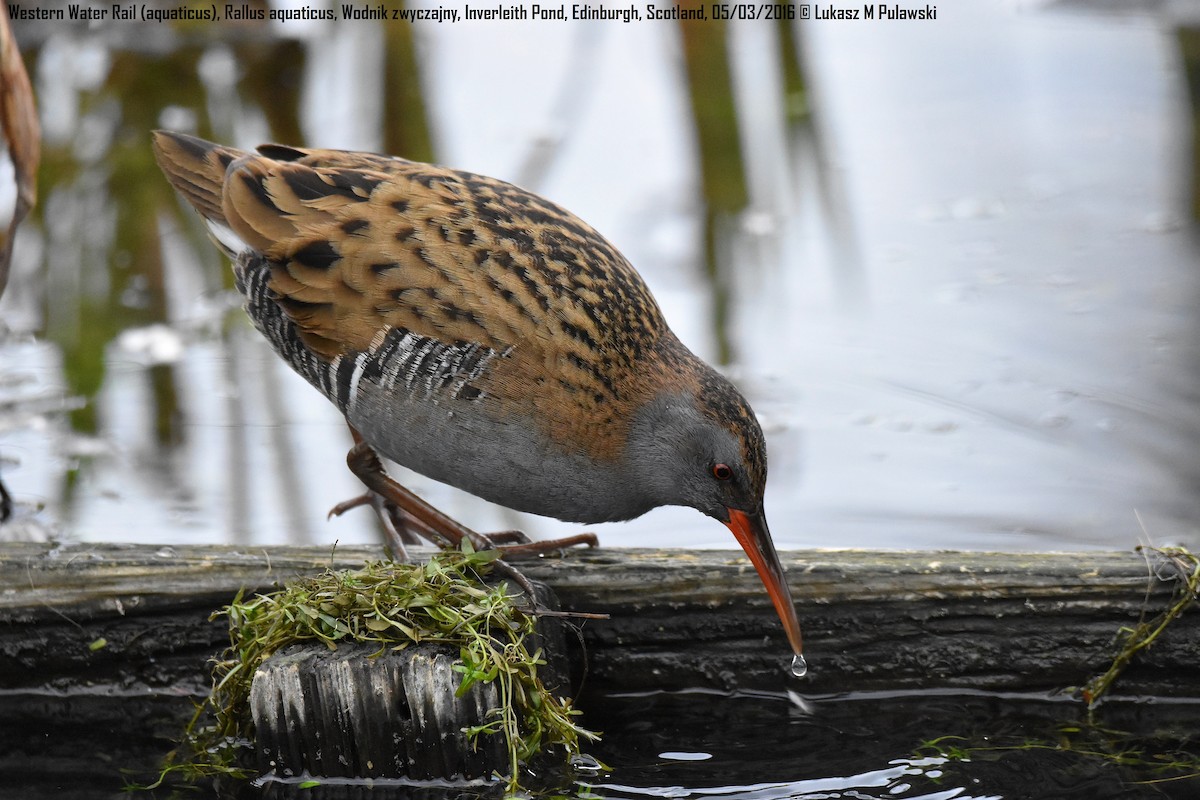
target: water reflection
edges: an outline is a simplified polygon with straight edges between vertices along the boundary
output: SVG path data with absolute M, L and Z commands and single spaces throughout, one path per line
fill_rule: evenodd
M 1159 765 L 1170 760 L 1192 710 L 1140 707 L 1133 703 L 1111 708 L 1103 726 L 1078 720 L 1079 707 L 1041 697 L 941 693 L 854 695 L 816 699 L 815 715 L 793 715 L 782 698 L 752 694 L 730 696 L 685 691 L 609 694 L 589 699 L 588 718 L 605 724 L 606 738 L 589 749 L 612 770 L 587 785 L 606 798 L 737 798 L 741 800 L 816 800 L 820 798 L 907 798 L 914 800 L 997 800 L 1001 798 L 1115 798 L 1192 797 L 1197 781 L 1186 767 L 1175 773 Z
M 0 352 L 5 408 L 0 417 L 0 463 L 26 519 L 80 538 L 264 543 L 373 541 L 374 523 L 365 513 L 323 523 L 325 510 L 359 490 L 342 463 L 349 441 L 338 415 L 266 350 L 235 308 L 229 273 L 152 164 L 146 132 L 167 125 L 247 147 L 265 139 L 392 151 L 515 180 L 564 204 L 605 232 L 642 270 L 678 334 L 703 356 L 726 364 L 764 418 L 772 448 L 771 511 L 779 544 L 999 548 L 1129 547 L 1142 535 L 1135 509 L 1155 542 L 1198 540 L 1196 246 L 1177 165 L 1190 155 L 1179 50 L 1153 17 L 1045 9 L 1019 13 L 999 2 L 945 10 L 936 24 L 645 24 L 503 23 L 385 25 L 351 22 L 182 26 L 18 24 L 41 104 L 46 133 L 41 205 L 18 241 L 12 286 L 0 309 L 10 334 Z M 721 528 L 688 510 L 667 509 L 628 525 L 597 527 L 606 544 L 732 545 Z M 412 486 L 482 530 L 521 527 L 538 535 L 563 534 L 565 525 L 518 515 L 402 472 Z
M 550 791 L 535 791 L 533 796 L 637 800 L 641 798 L 723 798 L 745 800 L 895 800 L 1131 800 L 1196 797 L 1198 778 L 1192 773 L 1195 709 L 1192 703 L 1121 701 L 1104 705 L 1102 723 L 1082 720 L 1081 706 L 1038 697 L 981 693 L 927 692 L 912 694 L 865 693 L 816 699 L 817 714 L 799 718 L 784 698 L 767 693 L 724 694 L 687 690 L 632 694 L 597 693 L 582 699 L 588 724 L 602 725 L 606 736 L 576 763 L 574 776 L 542 770 Z M 193 697 L 139 692 L 132 696 L 9 696 L 0 711 L 0 769 L 22 798 L 114 798 L 128 780 L 151 780 L 181 726 L 191 717 Z M 487 795 L 476 786 L 378 780 L 367 786 L 326 782 L 307 788 L 275 782 L 213 785 L 211 778 L 188 787 L 185 796 L 203 798 L 358 798 L 450 800 Z

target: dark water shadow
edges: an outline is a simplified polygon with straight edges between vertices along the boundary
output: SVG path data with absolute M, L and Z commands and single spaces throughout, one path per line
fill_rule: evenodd
M 549 787 L 533 794 L 548 797 L 719 797 L 770 800 L 809 798 L 1002 798 L 1006 800 L 1191 798 L 1200 790 L 1200 747 L 1194 723 L 1199 707 L 1193 699 L 1149 698 L 1108 703 L 1089 721 L 1080 704 L 1050 697 L 960 692 L 873 693 L 808 699 L 802 708 L 784 695 L 747 693 L 728 695 L 703 690 L 630 694 L 608 693 L 580 698 L 586 726 L 603 731 L 604 739 L 585 750 L 608 766 L 608 771 L 543 774 L 532 781 Z M 0 783 L 13 797 L 74 799 L 174 796 L 170 789 L 124 795 L 126 781 L 148 781 L 192 710 L 190 696 L 21 696 L 0 697 Z M 262 785 L 203 781 L 178 796 L 256 798 L 423 798 L 492 797 L 500 795 L 496 784 L 378 781 L 369 786 L 329 782 L 315 787 L 269 782 Z

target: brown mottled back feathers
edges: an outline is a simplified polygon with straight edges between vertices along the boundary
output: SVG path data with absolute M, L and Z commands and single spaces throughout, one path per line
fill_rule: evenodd
M 160 132 L 154 136 L 158 161 L 176 189 L 208 220 L 227 227 L 250 248 L 262 254 L 271 268 L 268 287 L 308 349 L 325 361 L 367 349 L 380 330 L 401 328 L 442 341 L 478 343 L 499 352 L 512 347 L 511 356 L 493 367 L 494 394 L 502 401 L 504 381 L 540 375 L 536 413 L 565 424 L 611 423 L 629 409 L 623 401 L 629 384 L 645 378 L 638 366 L 669 332 L 654 299 L 627 260 L 588 224 L 553 203 L 510 184 L 487 177 L 406 160 L 368 154 L 267 145 L 252 154 L 179 134 Z M 597 430 L 562 431 L 600 450 L 608 445 Z
M 218 146 L 203 151 L 190 137 L 159 134 L 160 161 L 176 187 L 203 216 L 226 224 L 247 244 L 275 264 L 270 285 L 316 351 L 330 360 L 341 352 L 363 350 L 382 327 L 401 327 L 448 341 L 473 341 L 499 348 L 518 343 L 556 349 L 567 363 L 583 362 L 579 382 L 613 394 L 615 373 L 626 370 L 666 327 L 654 300 L 626 259 L 584 221 L 544 199 L 502 181 L 402 159 L 336 151 L 263 146 L 261 156 Z

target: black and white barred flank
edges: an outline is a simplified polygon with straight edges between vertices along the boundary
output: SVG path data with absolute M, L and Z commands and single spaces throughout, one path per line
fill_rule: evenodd
M 245 308 L 257 328 L 290 366 L 334 403 L 344 413 L 353 410 L 361 381 L 367 381 L 389 390 L 402 387 L 412 395 L 436 401 L 443 395 L 454 399 L 477 400 L 485 393 L 472 383 L 482 375 L 490 362 L 497 357 L 507 357 L 512 347 L 500 352 L 476 343 L 463 342 L 447 343 L 399 327 L 380 330 L 366 351 L 342 354 L 329 363 L 316 355 L 305 346 L 297 332 L 295 323 L 285 315 L 268 286 L 270 267 L 261 255 L 246 252 L 239 256 L 235 265 L 236 287 L 246 300 Z

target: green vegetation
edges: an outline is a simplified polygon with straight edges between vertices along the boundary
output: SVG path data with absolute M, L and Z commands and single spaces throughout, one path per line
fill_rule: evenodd
M 335 650 L 340 643 L 363 642 L 378 644 L 380 654 L 420 642 L 456 645 L 460 652 L 458 697 L 480 682 L 497 683 L 501 705 L 489 711 L 487 723 L 466 731 L 470 739 L 489 735 L 503 735 L 509 760 L 508 791 L 517 790 L 521 765 L 549 748 L 560 746 L 568 757 L 578 755 L 580 738 L 594 740 L 597 735 L 578 726 L 570 700 L 550 694 L 538 676 L 542 653 L 528 651 L 525 638 L 534 633 L 535 616 L 515 605 L 505 582 L 493 587 L 480 582 L 498 556 L 496 551 L 476 552 L 468 547 L 462 551 L 440 552 L 424 565 L 372 562 L 355 571 L 328 571 L 318 576 L 302 578 L 276 592 L 243 600 L 240 596 L 215 616 L 228 617 L 231 644 L 214 667 L 212 693 L 190 722 L 180 747 L 171 754 L 156 786 L 172 773 L 189 780 L 215 774 L 250 778 L 250 772 L 238 761 L 254 733 L 249 711 L 250 684 L 258 665 L 290 643 L 318 641 Z
M 1157 580 L 1174 582 L 1174 594 L 1168 607 L 1155 615 L 1145 611 L 1137 625 L 1119 628 L 1116 637 L 1118 651 L 1108 669 L 1075 691 L 1087 704 L 1087 721 L 1080 723 L 1063 723 L 1046 736 L 1013 736 L 1007 740 L 1002 736 L 967 737 L 954 735 L 943 736 L 923 743 L 917 750 L 917 756 L 935 756 L 954 761 L 997 759 L 1023 752 L 1051 751 L 1088 760 L 1096 760 L 1149 777 L 1130 782 L 1149 785 L 1165 785 L 1200 778 L 1200 756 L 1193 733 L 1167 729 L 1150 734 L 1116 730 L 1099 724 L 1094 713 L 1099 702 L 1138 653 L 1154 644 L 1200 595 L 1200 558 L 1181 547 L 1156 548 L 1138 547 L 1148 557 L 1151 573 L 1147 596 Z
M 916 757 L 937 757 L 956 762 L 999 760 L 1037 751 L 1047 751 L 1089 762 L 1101 762 L 1126 771 L 1127 783 L 1142 785 L 1168 785 L 1200 778 L 1200 754 L 1181 745 L 1179 731 L 1164 731 L 1157 735 L 1119 731 L 1092 724 L 1062 723 L 1046 737 L 1033 736 L 1005 738 L 993 736 L 973 737 L 950 735 L 927 741 L 917 748 Z
M 1091 679 L 1079 692 L 1090 708 L 1094 708 L 1109 688 L 1138 652 L 1152 645 L 1166 630 L 1195 600 L 1200 592 L 1200 558 L 1181 547 L 1159 548 L 1138 547 L 1139 551 L 1152 554 L 1159 559 L 1154 568 L 1156 579 L 1175 581 L 1175 595 L 1170 608 L 1150 618 L 1144 616 L 1135 627 L 1121 627 L 1117 634 L 1118 652 L 1107 671 Z

